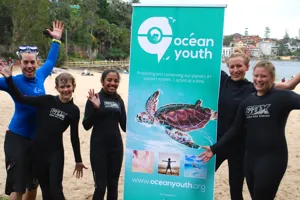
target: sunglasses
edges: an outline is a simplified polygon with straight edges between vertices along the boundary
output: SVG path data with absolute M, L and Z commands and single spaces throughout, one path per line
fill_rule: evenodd
M 38 48 L 35 46 L 20 46 L 19 49 L 19 53 L 25 53 L 23 52 L 30 53 L 37 53 L 38 52 Z

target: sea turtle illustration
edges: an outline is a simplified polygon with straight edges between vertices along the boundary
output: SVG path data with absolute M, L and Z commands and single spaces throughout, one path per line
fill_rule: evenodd
M 199 129 L 204 128 L 207 123 L 211 120 L 217 120 L 217 113 L 208 108 L 202 108 L 202 100 L 197 100 L 195 104 L 168 104 L 157 109 L 158 103 L 158 99 L 160 92 L 156 91 L 149 97 L 146 103 L 146 112 L 142 112 L 136 115 L 136 119 L 138 122 L 153 125 L 161 125 L 165 127 L 165 131 L 170 137 L 178 142 L 191 148 L 199 149 L 201 146 L 195 143 L 192 138 L 188 133 L 188 132 Z

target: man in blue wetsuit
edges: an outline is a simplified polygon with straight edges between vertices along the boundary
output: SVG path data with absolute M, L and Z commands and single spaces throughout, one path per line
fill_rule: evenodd
M 6 133 L 4 145 L 7 175 L 6 182 L 5 193 L 10 196 L 9 199 L 12 200 L 24 200 L 35 200 L 38 185 L 38 181 L 35 177 L 31 159 L 31 144 L 36 128 L 37 121 L 36 110 L 34 107 L 19 103 L 14 100 L 15 104 L 15 111 Z M 18 53 L 19 63 L 22 73 L 22 74 L 12 77 L 15 84 L 24 95 L 31 96 L 39 96 L 45 94 L 44 81 L 52 71 L 57 61 L 59 53 L 60 41 L 64 27 L 63 23 L 59 21 L 55 21 L 53 24 L 53 30 L 46 29 L 53 39 L 51 48 L 46 61 L 41 68 L 38 69 L 37 52 L 38 52 L 36 47 L 28 46 L 21 46 Z M 5 91 L 10 94 L 10 92 L 4 78 L 0 78 L 0 90 Z

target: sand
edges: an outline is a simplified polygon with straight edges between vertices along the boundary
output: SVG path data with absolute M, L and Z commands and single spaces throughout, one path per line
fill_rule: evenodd
M 77 180 L 72 174 L 75 167 L 73 153 L 68 130 L 64 133 L 65 163 L 63 186 L 64 186 L 64 193 L 67 199 L 80 200 L 91 200 L 94 189 L 89 157 L 90 131 L 85 131 L 82 126 L 80 120 L 79 132 L 80 130 L 80 135 L 81 151 L 84 164 L 89 168 L 84 171 L 84 178 Z M 300 128 L 300 111 L 293 111 L 290 115 L 286 128 L 286 132 L 289 149 L 289 161 L 288 168 L 280 187 L 276 199 L 281 200 L 291 200 L 300 199 L 300 143 L 300 135 L 298 132 Z M 14 110 L 14 106 L 13 102 L 8 94 L 4 92 L 0 92 L 0 103 L 1 107 L 0 124 L 0 148 L 2 153 L 0 153 L 0 196 L 4 194 L 5 180 L 6 176 L 4 155 L 3 148 L 5 132 L 10 121 Z M 86 98 L 88 89 L 92 88 L 97 91 L 101 89 L 100 80 L 101 73 L 93 72 L 94 76 L 80 76 L 81 71 L 67 70 L 75 76 L 77 84 L 74 96 L 74 102 L 79 106 L 81 113 L 81 119 L 82 121 Z M 215 189 L 215 199 L 220 200 L 229 200 L 230 198 L 229 194 L 227 162 L 224 162 L 216 174 Z M 128 87 L 128 75 L 122 75 L 121 83 L 118 91 L 123 98 L 127 105 Z M 54 87 L 54 80 L 57 74 L 53 74 L 52 77 L 47 78 L 45 82 L 45 86 L 47 93 L 56 95 L 57 93 Z M 119 184 L 119 200 L 123 199 L 124 168 L 122 168 Z M 245 200 L 250 199 L 246 184 L 244 187 L 244 194 Z M 37 200 L 41 200 L 41 193 L 39 189 Z M 300 86 L 295 89 L 296 92 L 300 93 Z M 124 141 L 124 145 L 126 144 L 124 132 L 122 134 Z M 14 74 L 20 73 L 17 69 Z

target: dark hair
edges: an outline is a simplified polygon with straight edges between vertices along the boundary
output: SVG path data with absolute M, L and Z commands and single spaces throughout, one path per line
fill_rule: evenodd
M 120 75 L 116 70 L 112 69 L 108 69 L 104 71 L 103 72 L 101 77 L 101 81 L 104 82 L 105 79 L 109 73 L 116 73 L 119 79 L 120 79 Z M 122 99 L 120 95 L 116 92 L 115 94 L 118 100 L 119 101 L 123 100 Z
M 105 70 L 102 74 L 101 79 L 101 81 L 104 81 L 108 74 L 111 73 L 116 73 L 119 79 L 120 79 L 120 75 L 119 74 L 116 70 L 111 69 L 107 69 L 109 70 Z
M 59 74 L 55 79 L 55 83 L 57 88 L 59 86 L 59 82 L 64 83 L 62 84 L 66 84 L 69 81 L 71 81 L 74 88 L 77 85 L 76 84 L 75 79 L 71 74 L 67 73 L 63 73 Z M 74 91 L 74 90 L 73 88 L 73 93 Z

